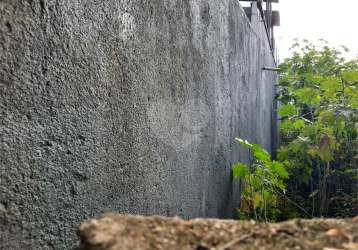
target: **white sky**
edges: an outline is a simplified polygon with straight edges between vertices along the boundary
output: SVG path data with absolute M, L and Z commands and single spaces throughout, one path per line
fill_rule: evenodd
M 314 42 L 321 38 L 325 39 L 331 44 L 336 46 L 341 45 L 347 46 L 351 51 L 347 57 L 358 57 L 358 0 L 280 0 L 280 4 L 273 4 L 275 9 L 280 10 L 281 20 L 281 26 L 275 30 L 276 41 L 280 60 L 290 55 L 288 49 L 291 45 L 294 38 L 307 39 Z

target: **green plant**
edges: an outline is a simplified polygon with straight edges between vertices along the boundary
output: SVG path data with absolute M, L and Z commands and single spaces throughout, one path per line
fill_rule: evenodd
M 260 146 L 256 144 L 252 144 L 245 140 L 236 137 L 236 141 L 252 152 L 253 158 L 252 163 L 248 165 L 241 162 L 236 163 L 233 167 L 233 177 L 242 179 L 242 195 L 241 204 L 238 213 L 238 218 L 245 219 L 253 218 L 257 220 L 271 221 L 276 220 L 276 216 L 278 212 L 277 205 L 278 195 L 285 192 L 285 188 L 284 179 L 288 179 L 288 173 L 281 163 L 272 160 L 270 154 Z
M 321 46 L 317 46 L 304 40 L 302 44 L 297 40 L 293 47 L 294 51 L 293 56 L 280 65 L 281 76 L 278 88 L 278 99 L 282 105 L 279 109 L 281 120 L 280 128 L 282 136 L 282 144 L 278 152 L 278 161 L 283 162 L 292 177 L 288 182 L 288 197 L 301 205 L 306 212 L 302 213 L 286 203 L 286 214 L 282 215 L 284 219 L 294 216 L 304 217 L 311 216 L 353 216 L 357 211 L 358 201 L 357 197 L 358 139 L 358 60 L 346 61 L 342 55 L 346 48 L 338 49 L 330 47 L 324 40 Z

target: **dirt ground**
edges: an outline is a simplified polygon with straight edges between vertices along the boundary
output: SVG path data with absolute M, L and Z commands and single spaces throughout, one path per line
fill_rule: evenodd
M 80 250 L 146 250 L 152 249 L 215 250 L 283 250 L 287 249 L 302 250 L 310 249 L 315 250 L 358 250 L 358 218 L 337 220 L 330 219 L 294 220 L 276 224 L 268 224 L 245 221 L 209 219 L 202 219 L 184 220 L 179 218 L 151 217 L 109 214 L 97 219 L 93 219 L 83 223 L 80 227 L 79 234 L 81 241 Z

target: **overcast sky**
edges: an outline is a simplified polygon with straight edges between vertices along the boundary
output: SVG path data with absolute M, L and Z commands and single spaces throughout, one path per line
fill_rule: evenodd
M 313 41 L 323 38 L 334 45 L 345 45 L 352 50 L 348 57 L 358 57 L 358 0 L 280 0 L 280 4 L 275 4 L 274 9 L 279 9 L 281 17 L 281 27 L 277 28 L 275 34 L 281 60 L 289 55 L 288 49 L 292 43 L 293 38 L 307 39 Z

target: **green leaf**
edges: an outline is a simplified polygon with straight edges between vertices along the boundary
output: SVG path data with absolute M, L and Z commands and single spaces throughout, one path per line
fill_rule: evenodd
M 299 102 L 299 103 L 308 105 L 313 106 L 319 105 L 321 100 L 320 91 L 316 89 L 310 88 L 302 88 L 295 91 L 294 94 L 297 98 Z
M 285 120 L 281 122 L 280 125 L 280 130 L 284 133 L 288 133 L 296 129 L 295 128 L 295 127 L 292 121 L 288 120 Z
M 300 120 L 296 120 L 293 124 L 293 127 L 296 129 L 300 129 L 305 126 L 305 121 L 301 119 L 298 119 Z
M 233 174 L 234 178 L 244 178 L 250 174 L 249 168 L 246 164 L 239 162 L 235 164 L 232 169 L 233 170 Z
M 286 179 L 290 176 L 289 175 L 283 164 L 279 162 L 275 161 L 272 162 L 272 167 L 273 167 L 275 171 L 281 178 Z
M 252 149 L 253 147 L 253 145 L 246 140 L 244 140 L 241 138 L 235 138 L 235 142 L 236 141 L 243 146 L 249 149 Z
M 263 191 L 263 196 L 264 200 L 268 200 L 270 196 L 270 193 L 266 190 Z
M 332 139 L 328 135 L 324 135 L 320 138 L 319 145 L 317 151 L 317 153 L 322 160 L 326 162 L 332 161 L 334 159 L 333 157 L 334 143 Z
M 276 187 L 285 192 L 286 190 L 286 186 L 281 180 L 279 183 L 278 181 L 275 185 Z
M 281 106 L 278 111 L 278 114 L 282 117 L 288 116 L 289 117 L 293 116 L 297 114 L 297 110 L 296 106 L 295 106 L 292 104 L 287 104 L 282 106 Z
M 353 108 L 358 109 L 358 86 L 348 86 L 350 87 L 346 87 L 344 93 L 349 105 Z
M 335 118 L 336 118 L 333 112 L 328 111 L 324 111 L 319 114 L 319 121 L 323 123 L 324 124 L 329 125 L 333 125 L 335 122 Z
M 357 82 L 358 80 L 358 71 L 346 71 L 342 73 L 342 76 L 345 81 L 352 82 Z
M 261 203 L 263 202 L 262 197 L 263 196 L 259 193 L 257 192 L 254 194 L 253 201 L 254 208 L 260 207 Z
M 267 162 L 271 161 L 271 157 L 269 153 L 259 145 L 257 144 L 253 144 L 254 156 L 256 159 L 262 161 L 266 163 Z
M 330 101 L 332 101 L 336 100 L 340 90 L 342 89 L 342 84 L 340 79 L 336 77 L 327 77 L 321 84 L 321 88 L 323 92 L 324 97 L 326 98 Z

